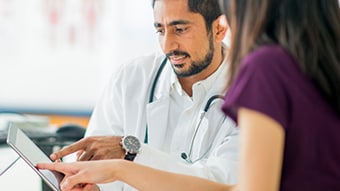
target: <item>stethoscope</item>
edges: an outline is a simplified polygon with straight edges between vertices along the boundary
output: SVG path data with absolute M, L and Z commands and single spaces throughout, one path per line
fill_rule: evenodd
M 181 153 L 181 158 L 185 160 L 188 163 L 194 163 L 202 159 L 209 151 L 212 146 L 212 142 L 205 153 L 195 160 L 194 161 L 190 158 L 192 158 L 192 153 L 193 147 L 197 134 L 202 122 L 204 117 L 208 111 L 212 103 L 217 99 L 224 99 L 224 95 L 212 95 L 208 100 L 200 114 L 198 123 L 197 123 L 193 137 L 190 144 L 189 151 L 188 153 L 184 152 Z M 167 62 L 167 58 L 165 58 L 162 62 L 156 74 L 151 87 L 148 103 L 152 103 L 157 83 L 162 72 Z M 149 143 L 148 142 L 148 124 L 146 124 L 146 131 L 144 141 L 145 144 Z

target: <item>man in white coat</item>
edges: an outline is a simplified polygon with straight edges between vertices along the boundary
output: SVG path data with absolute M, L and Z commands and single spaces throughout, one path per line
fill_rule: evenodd
M 220 109 L 222 102 L 221 96 L 225 94 L 226 78 L 228 67 L 226 60 L 227 49 L 222 42 L 226 34 L 227 26 L 220 23 L 222 17 L 217 0 L 154 0 L 152 4 L 154 11 L 154 25 L 159 37 L 159 42 L 163 52 L 138 58 L 122 66 L 118 72 L 114 74 L 92 114 L 85 138 L 51 155 L 52 160 L 59 159 L 66 155 L 78 151 L 78 160 L 96 160 L 116 158 L 124 158 L 131 161 L 164 170 L 206 178 L 223 183 L 236 184 L 238 156 L 238 131 L 233 122 L 222 113 Z M 132 190 L 129 186 L 119 182 L 99 186 L 103 190 Z M 93 186 L 93 190 L 98 190 L 98 186 Z

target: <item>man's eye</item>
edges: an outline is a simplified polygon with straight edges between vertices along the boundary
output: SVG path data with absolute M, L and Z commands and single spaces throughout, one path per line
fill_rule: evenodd
M 158 29 L 157 28 L 156 33 L 163 34 L 164 34 L 164 29 Z
M 186 31 L 188 29 L 186 28 L 177 28 L 175 29 L 176 33 L 182 33 Z

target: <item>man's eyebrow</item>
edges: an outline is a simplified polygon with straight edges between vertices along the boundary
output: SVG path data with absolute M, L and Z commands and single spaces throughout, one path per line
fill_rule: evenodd
M 192 22 L 185 20 L 176 20 L 171 22 L 170 21 L 169 26 L 182 25 L 189 24 Z M 158 28 L 163 26 L 163 24 L 155 22 L 154 25 L 155 28 Z

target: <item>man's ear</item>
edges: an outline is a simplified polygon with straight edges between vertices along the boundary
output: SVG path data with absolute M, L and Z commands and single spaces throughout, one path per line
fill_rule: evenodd
M 227 30 L 228 30 L 229 26 L 227 22 L 227 20 L 225 16 L 226 15 L 222 15 L 220 16 L 215 20 L 213 24 L 213 29 L 216 42 L 217 41 L 221 41 L 225 38 Z

